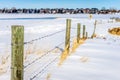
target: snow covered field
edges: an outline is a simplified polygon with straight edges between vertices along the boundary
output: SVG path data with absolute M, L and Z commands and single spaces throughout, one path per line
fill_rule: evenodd
M 84 44 L 80 45 L 74 53 L 68 57 L 68 59 L 64 62 L 62 66 L 57 65 L 59 61 L 59 56 L 62 52 L 59 50 L 55 51 L 45 56 L 41 59 L 37 61 L 36 62 L 25 69 L 24 78 L 24 80 L 34 80 L 120 80 L 120 75 L 119 77 L 120 71 L 120 61 L 119 63 L 120 57 L 120 53 L 119 55 L 120 49 L 120 37 L 111 35 L 108 33 L 108 29 L 111 28 L 116 27 L 120 27 L 120 22 L 116 22 L 114 21 L 109 23 L 107 22 L 112 20 L 109 18 L 115 17 L 119 17 L 120 15 L 120 14 L 104 15 L 93 15 L 93 17 L 90 21 L 89 16 L 90 15 L 67 15 L 69 14 L 63 15 L 57 14 L 53 15 L 49 15 L 27 14 L 0 14 L 0 44 L 0 80 L 10 80 L 10 63 L 11 45 L 11 25 L 24 25 L 25 27 L 25 42 L 41 37 L 48 34 L 49 34 L 66 29 L 66 19 L 68 18 L 72 19 L 72 28 L 76 28 L 77 27 L 77 23 L 81 23 L 82 25 L 86 25 L 86 30 L 88 33 L 89 38 L 92 34 L 94 27 L 94 23 L 96 19 L 98 22 L 96 30 L 97 37 L 93 39 L 90 39 L 86 40 Z M 30 54 L 25 54 L 27 57 L 24 65 L 26 65 L 33 61 L 35 59 L 41 56 L 41 54 L 45 53 L 45 51 L 48 51 L 55 47 L 61 43 L 64 42 L 65 32 L 66 31 L 64 31 L 60 33 L 50 37 L 43 39 L 39 41 L 39 40 L 31 44 L 25 45 L 25 53 L 29 53 Z M 47 68 L 33 79 L 31 78 L 33 77 L 43 69 L 48 63 L 52 63 Z M 71 36 L 76 36 L 76 29 L 72 29 Z M 64 44 L 63 44 L 59 46 L 60 49 L 64 49 Z M 5 64 L 1 64 L 3 63 L 5 59 Z M 49 77 L 49 79 L 46 79 L 46 77 Z

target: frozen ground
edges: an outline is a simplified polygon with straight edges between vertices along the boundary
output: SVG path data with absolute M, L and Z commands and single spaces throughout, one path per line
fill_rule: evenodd
M 38 73 L 48 64 L 52 62 L 53 63 L 46 68 L 42 73 L 38 75 L 32 80 L 45 80 L 49 73 L 50 75 L 48 80 L 120 80 L 119 73 L 120 75 L 120 64 L 119 60 L 120 56 L 119 51 L 120 53 L 120 37 L 115 36 L 111 35 L 107 32 L 108 29 L 114 27 L 120 27 L 120 23 L 115 21 L 108 23 L 108 21 L 112 21 L 109 19 L 112 17 L 119 17 L 120 15 L 119 14 L 113 15 L 93 15 L 93 19 L 88 19 L 89 15 L 57 15 L 59 14 L 53 15 L 37 15 L 39 14 L 33 15 L 20 14 L 18 15 L 0 14 L 0 34 L 1 37 L 0 42 L 0 80 L 10 80 L 10 59 L 11 49 L 10 51 L 11 44 L 10 46 L 11 40 L 11 25 L 24 25 L 25 27 L 25 42 L 34 39 L 41 37 L 45 35 L 49 34 L 65 29 L 66 23 L 66 18 L 71 18 L 72 20 L 72 28 L 76 28 L 76 23 L 81 23 L 82 25 L 86 25 L 86 29 L 90 37 L 92 35 L 95 20 L 98 20 L 97 28 L 96 30 L 97 38 L 93 39 L 89 39 L 85 41 L 85 43 L 78 48 L 75 52 L 75 53 L 68 57 L 68 59 L 64 62 L 62 66 L 58 66 L 59 58 L 61 51 L 55 51 L 45 56 L 41 59 L 37 61 L 33 64 L 26 68 L 25 71 L 24 75 L 25 80 L 29 80 Z M 55 47 L 59 44 L 64 41 L 65 32 L 64 31 L 60 33 L 48 38 L 43 39 L 32 44 L 26 45 L 25 46 L 25 52 L 29 49 L 31 54 L 27 55 L 27 58 L 24 65 L 26 65 L 42 55 L 38 53 L 42 53 Z M 71 36 L 75 36 L 77 30 L 73 29 L 72 30 Z M 63 49 L 65 45 L 61 45 L 59 48 Z M 1 64 L 3 63 L 5 58 L 5 64 Z M 47 18 L 45 19 L 42 18 Z
M 120 68 L 119 70 L 120 65 L 119 60 L 120 56 L 119 53 L 120 49 L 120 45 L 116 45 L 111 43 L 109 45 L 108 41 L 100 39 L 94 39 L 92 40 L 88 40 L 76 50 L 76 52 L 69 57 L 61 67 L 56 68 L 56 69 L 52 75 L 52 78 L 50 80 L 81 80 L 119 80 L 120 78 L 119 73 L 120 75 Z

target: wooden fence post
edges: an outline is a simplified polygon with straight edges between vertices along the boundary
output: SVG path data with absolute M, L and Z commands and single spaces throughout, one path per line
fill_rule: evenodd
M 88 32 L 86 32 L 86 39 L 88 39 Z
M 66 21 L 66 30 L 65 43 L 65 49 L 67 52 L 68 53 L 69 53 L 70 43 L 70 38 L 71 26 L 71 21 L 72 20 L 68 19 Z
M 24 28 L 25 27 L 21 26 L 17 25 L 19 26 L 15 25 L 13 26 L 12 27 L 12 38 L 11 36 L 12 40 L 12 45 L 11 43 L 12 47 L 12 51 L 11 62 L 11 80 L 23 80 L 23 71 L 24 73 L 23 68 L 23 59 L 24 55 L 23 57 L 24 49 L 24 43 L 23 45 L 24 41 Z
M 77 25 L 77 43 L 79 43 L 80 38 L 80 34 L 81 26 L 79 22 Z
M 94 26 L 94 30 L 92 35 L 91 38 L 94 38 L 95 36 L 96 27 L 97 23 L 97 20 L 95 20 Z
M 83 39 L 85 39 L 85 33 L 86 27 L 87 26 L 83 25 Z

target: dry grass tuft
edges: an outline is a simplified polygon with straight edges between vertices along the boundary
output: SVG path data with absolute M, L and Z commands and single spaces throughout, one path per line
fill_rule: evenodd
M 115 35 L 120 36 L 120 27 L 116 27 L 118 28 L 109 29 L 108 32 L 111 34 Z
M 51 74 L 49 74 L 51 73 L 47 74 L 46 80 L 50 80 Z
M 75 51 L 79 46 L 79 45 L 83 44 L 86 39 L 80 39 L 78 44 L 76 37 L 73 41 L 72 51 L 70 52 L 74 53 Z
M 71 53 L 75 52 L 75 51 L 79 46 L 79 45 L 83 44 L 86 39 L 80 39 L 78 44 L 77 42 L 77 39 L 75 38 L 73 41 L 73 45 L 71 50 L 70 51 L 69 53 L 67 50 L 67 49 L 66 47 L 62 54 L 60 59 L 60 63 L 59 61 L 58 66 L 61 66 L 62 64 L 67 58 Z
M 90 37 L 93 38 L 97 37 L 97 34 L 94 34 Z
M 116 22 L 120 22 L 120 18 L 116 18 L 115 20 Z
M 8 56 L 2 56 L 1 60 L 0 69 L 0 75 L 1 75 L 7 72 L 9 59 L 10 55 L 6 55 Z
M 80 59 L 81 62 L 83 63 L 88 62 L 89 58 L 84 56 L 83 55 Z
M 62 54 L 60 58 L 60 62 L 58 64 L 60 67 L 62 64 L 66 59 L 69 54 L 68 49 L 67 51 L 67 47 L 66 47 Z

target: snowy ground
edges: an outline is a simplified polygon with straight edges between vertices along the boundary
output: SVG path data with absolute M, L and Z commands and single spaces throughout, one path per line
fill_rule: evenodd
M 120 56 L 119 53 L 120 49 L 120 45 L 110 44 L 106 41 L 101 39 L 95 39 L 91 40 L 88 40 L 81 46 L 77 49 L 75 53 L 70 56 L 61 67 L 56 68 L 56 69 L 52 75 L 52 78 L 49 80 L 74 80 L 72 79 L 79 80 L 119 80 L 120 78 L 119 73 L 120 75 L 120 64 L 119 60 Z
M 52 52 L 41 59 L 37 60 L 34 64 L 32 64 L 23 71 L 25 71 L 24 76 L 25 80 L 29 80 L 38 73 L 45 67 L 50 63 L 51 63 L 42 73 L 38 75 L 32 80 L 46 80 L 46 76 L 47 78 L 49 73 L 51 77 L 47 80 L 100 80 L 120 80 L 119 73 L 120 75 L 120 64 L 119 60 L 120 56 L 119 51 L 120 53 L 120 37 L 115 36 L 111 35 L 107 32 L 109 28 L 116 27 L 120 27 L 120 23 L 115 21 L 111 22 L 110 18 L 113 17 L 119 17 L 120 15 L 119 14 L 115 15 L 93 15 L 93 19 L 88 19 L 89 15 L 57 15 L 59 14 L 53 15 L 37 15 L 39 14 L 34 15 L 18 14 L 19 15 L 0 14 L 0 34 L 1 37 L 0 42 L 0 80 L 10 80 L 10 61 L 11 47 L 10 42 L 11 44 L 11 25 L 24 25 L 25 27 L 25 42 L 41 37 L 45 35 L 53 33 L 62 30 L 64 30 L 66 25 L 66 18 L 71 18 L 72 20 L 72 28 L 76 28 L 77 24 L 77 23 L 81 23 L 82 25 L 86 25 L 86 30 L 88 33 L 90 37 L 92 33 L 94 26 L 94 21 L 97 20 L 98 22 L 96 31 L 97 37 L 98 38 L 93 39 L 89 39 L 85 41 L 85 43 L 78 48 L 75 52 L 75 53 L 68 57 L 68 59 L 64 62 L 62 66 L 58 66 L 59 58 L 61 51 L 59 50 Z M 46 53 L 43 51 L 47 51 L 55 47 L 61 43 L 64 42 L 65 31 L 62 32 L 51 37 L 40 40 L 37 41 L 32 44 L 25 45 L 25 51 L 30 50 L 29 54 L 30 55 L 24 54 L 27 55 L 27 58 L 24 65 L 28 64 L 37 58 L 38 58 L 44 53 Z M 75 36 L 76 32 L 76 29 L 72 29 L 71 36 Z M 63 44 L 59 46 L 60 50 L 64 48 L 64 44 Z M 5 64 L 2 64 L 2 63 L 5 58 Z M 42 19 L 44 18 L 49 18 L 47 19 Z M 109 21 L 110 23 L 107 22 Z

